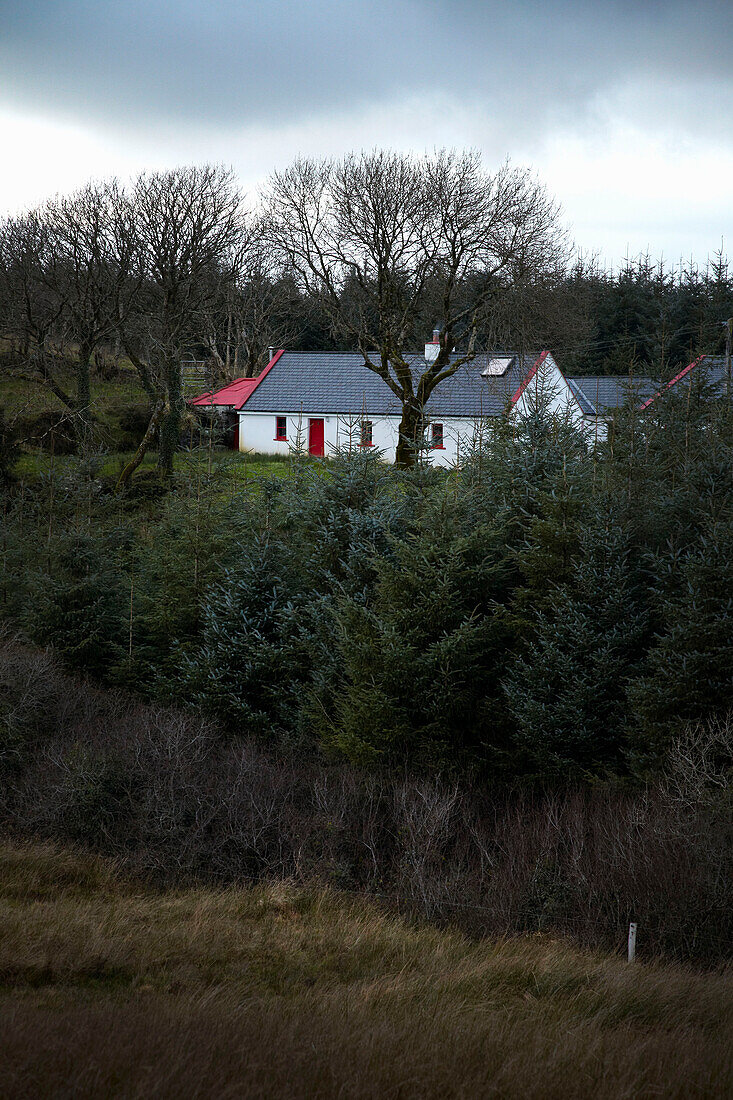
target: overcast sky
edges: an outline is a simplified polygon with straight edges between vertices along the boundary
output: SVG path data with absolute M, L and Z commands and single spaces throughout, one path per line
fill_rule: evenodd
M 282 167 L 297 155 L 328 155 L 377 146 L 421 152 L 436 147 L 477 147 L 489 168 L 505 159 L 532 166 L 561 203 L 576 243 L 612 262 L 647 250 L 672 262 L 693 255 L 699 262 L 733 238 L 733 0 L 308 0 L 0 0 L 0 212 L 14 211 L 95 178 L 206 160 L 232 164 L 251 196 L 273 168 Z

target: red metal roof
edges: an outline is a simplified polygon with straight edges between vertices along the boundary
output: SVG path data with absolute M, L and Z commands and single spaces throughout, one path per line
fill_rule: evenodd
M 237 410 L 241 409 L 260 382 L 283 353 L 280 348 L 259 376 L 252 378 L 243 378 L 237 379 L 218 390 L 202 394 L 191 400 L 190 404 L 197 407 L 214 406 L 220 406 L 231 407 Z
M 242 407 L 259 381 L 259 377 L 254 378 L 240 378 L 218 390 L 201 395 L 191 400 L 191 404 L 195 406 L 228 406 L 237 409 Z

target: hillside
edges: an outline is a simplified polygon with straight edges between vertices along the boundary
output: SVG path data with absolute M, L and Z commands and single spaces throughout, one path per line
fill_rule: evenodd
M 4 407 L 9 418 L 49 412 L 63 413 L 64 406 L 47 385 L 31 380 L 24 375 L 19 377 L 13 360 L 0 340 L 0 406 Z M 137 374 L 130 364 L 125 361 L 119 366 L 109 366 L 105 371 L 93 370 L 91 377 L 92 406 L 96 415 L 104 422 L 120 408 L 146 403 L 147 399 Z M 54 378 L 69 393 L 74 393 L 75 377 L 72 362 L 63 362 L 54 368 Z
M 160 893 L 120 875 L 109 864 L 48 847 L 4 844 L 0 853 L 0 1093 L 7 1098 L 47 1095 L 155 1097 L 194 1096 L 487 1096 L 520 1097 L 724 1096 L 733 1090 L 730 1037 L 733 1020 L 733 979 L 729 973 L 695 973 L 669 965 L 627 964 L 621 959 L 583 952 L 546 937 L 474 942 L 456 933 L 410 924 L 327 890 L 300 890 L 286 883 L 218 891 L 198 888 Z

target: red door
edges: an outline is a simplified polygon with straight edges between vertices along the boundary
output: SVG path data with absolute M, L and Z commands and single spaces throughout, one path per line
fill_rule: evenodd
M 324 456 L 324 419 L 309 419 L 309 454 L 316 456 Z

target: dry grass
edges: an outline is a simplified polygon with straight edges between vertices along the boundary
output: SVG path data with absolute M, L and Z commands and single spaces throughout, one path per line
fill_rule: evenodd
M 458 934 L 408 923 L 327 891 L 302 890 L 286 883 L 241 890 L 196 889 L 159 893 L 121 878 L 108 864 L 48 847 L 6 845 L 0 849 L 0 1094 L 4 1097 L 74 1096 L 177 1097 L 281 1096 L 324 1097 L 490 1096 L 503 1097 L 718 1097 L 732 1094 L 733 979 L 729 973 L 702 974 L 667 965 L 628 965 L 621 959 L 583 952 L 544 937 L 476 943 Z

